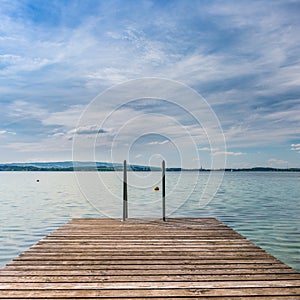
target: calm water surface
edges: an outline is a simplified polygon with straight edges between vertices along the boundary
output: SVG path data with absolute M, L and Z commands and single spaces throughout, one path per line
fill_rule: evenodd
M 208 179 L 208 173 L 185 172 L 181 173 L 167 173 L 167 214 L 172 217 L 216 217 L 295 269 L 300 270 L 300 173 L 288 173 L 240 172 L 226 173 L 221 185 L 215 195 L 212 190 L 202 194 Z M 0 172 L 0 266 L 3 266 L 16 256 L 34 244 L 43 237 L 74 217 L 111 217 L 120 218 L 122 214 L 122 182 L 119 173 L 96 173 L 82 172 L 76 177 L 74 173 L 54 172 Z M 161 193 L 153 191 L 153 187 L 160 184 L 160 172 L 151 173 L 129 173 L 129 217 L 161 217 Z

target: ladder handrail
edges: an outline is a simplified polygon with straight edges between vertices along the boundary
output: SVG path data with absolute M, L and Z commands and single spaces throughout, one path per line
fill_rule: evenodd
M 127 162 L 128 161 L 124 160 L 123 171 L 123 222 L 124 220 L 125 222 L 128 217 L 128 198 L 127 179 Z M 165 206 L 166 204 L 165 200 L 166 196 L 165 189 L 165 176 L 166 170 L 165 166 L 165 162 L 163 159 L 162 164 L 162 217 L 164 222 L 166 222 L 166 218 L 165 214 L 166 212 Z
M 163 159 L 162 164 L 162 213 L 164 223 L 166 221 L 165 212 L 165 162 Z
M 124 160 L 123 173 L 123 221 L 126 221 L 126 218 L 128 218 L 128 199 L 127 182 L 127 164 L 126 160 Z

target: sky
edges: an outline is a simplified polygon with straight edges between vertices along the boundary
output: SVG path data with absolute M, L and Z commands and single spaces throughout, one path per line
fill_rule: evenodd
M 0 163 L 46 161 L 91 160 L 120 162 L 126 158 L 131 163 L 157 165 L 161 159 L 166 159 L 168 166 L 180 166 L 190 168 L 197 166 L 239 168 L 262 166 L 285 168 L 300 166 L 300 2 L 292 0 L 229 1 L 148 1 L 54 0 L 50 1 L 34 0 L 0 0 Z M 166 86 L 172 83 L 173 94 L 166 92 Z

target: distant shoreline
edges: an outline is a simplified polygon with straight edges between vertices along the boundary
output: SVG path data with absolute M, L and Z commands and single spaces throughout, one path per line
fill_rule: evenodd
M 108 172 L 123 171 L 123 167 L 121 164 L 101 166 L 96 165 L 92 166 L 90 165 L 86 166 L 82 165 L 76 166 L 57 166 L 57 162 L 55 167 L 50 164 L 52 163 L 45 163 L 47 165 L 42 166 L 44 163 L 36 163 L 42 165 L 38 166 L 33 164 L 27 164 L 20 165 L 18 164 L 0 164 L 0 172 L 10 171 L 13 172 L 23 171 L 30 172 L 75 172 L 79 171 L 86 172 Z M 172 168 L 166 168 L 166 172 L 215 172 L 219 171 L 232 172 L 300 172 L 300 168 L 282 168 L 260 167 L 255 167 L 251 168 L 238 168 L 234 169 L 230 168 L 222 169 L 202 169 L 204 168 L 196 169 Z M 130 165 L 128 167 L 128 172 L 146 172 L 161 171 L 161 168 L 157 167 Z

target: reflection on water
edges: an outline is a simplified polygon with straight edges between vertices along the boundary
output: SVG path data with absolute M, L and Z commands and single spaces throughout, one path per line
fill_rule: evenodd
M 226 173 L 221 186 L 216 194 L 212 190 L 202 193 L 208 181 L 208 173 L 189 172 L 177 173 L 170 173 L 166 176 L 167 194 L 167 215 L 174 217 L 216 217 L 294 268 L 300 271 L 300 183 L 300 173 L 260 173 L 240 172 Z M 76 180 L 74 173 L 38 172 L 0 172 L 0 215 L 1 219 L 0 232 L 0 266 L 4 265 L 17 255 L 72 218 L 77 217 L 111 217 L 122 218 L 122 173 L 99 173 L 80 172 Z M 154 186 L 160 185 L 160 172 L 151 173 L 128 173 L 129 217 L 161 217 L 161 191 L 157 192 L 153 190 Z M 213 197 L 209 204 L 203 205 Z

